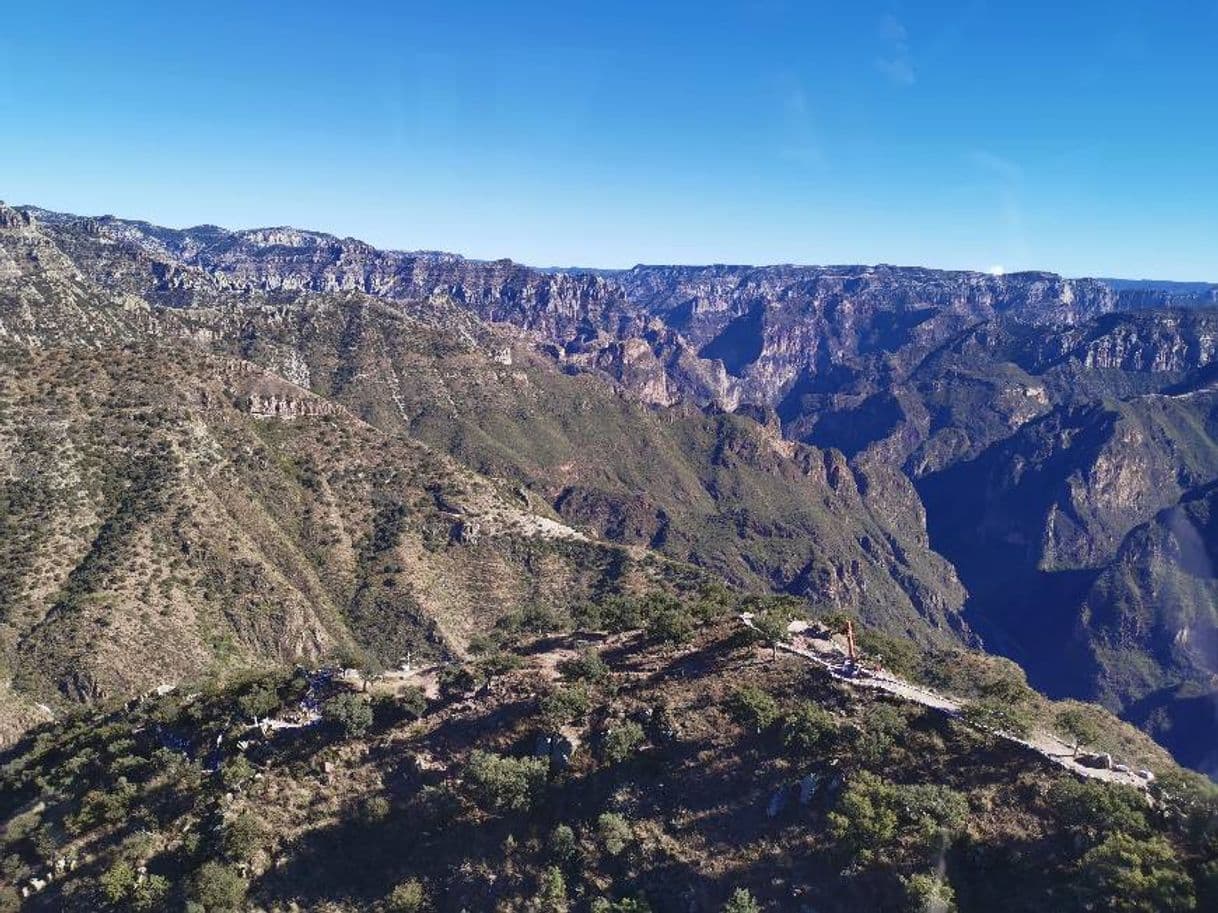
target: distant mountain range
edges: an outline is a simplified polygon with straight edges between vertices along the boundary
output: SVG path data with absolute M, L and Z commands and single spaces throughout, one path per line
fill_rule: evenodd
M 430 252 L 383 251 L 354 240 L 290 228 L 170 230 L 139 222 L 0 207 L 1 446 L 0 665 L 10 681 L 0 700 L 24 726 L 44 703 L 130 692 L 194 670 L 350 649 L 391 662 L 408 650 L 460 655 L 478 630 L 526 603 L 544 606 L 556 590 L 596 593 L 654 576 L 707 575 L 750 590 L 792 593 L 927 644 L 976 643 L 1017 660 L 1049 694 L 1099 700 L 1145 728 L 1187 764 L 1218 773 L 1214 675 L 1218 675 L 1218 575 L 1212 561 L 1211 501 L 1218 478 L 1218 284 L 1064 278 L 1040 271 L 1002 275 L 882 266 L 641 266 L 619 271 L 541 269 Z

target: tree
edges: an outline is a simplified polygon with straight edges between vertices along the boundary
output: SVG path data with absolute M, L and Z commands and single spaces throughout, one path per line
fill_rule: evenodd
M 907 728 L 907 718 L 901 710 L 887 703 L 877 703 L 867 707 L 853 737 L 852 752 L 859 760 L 867 764 L 876 765 L 880 763 L 891 753 L 898 736 Z
M 248 862 L 266 841 L 266 831 L 261 818 L 250 812 L 243 812 L 225 823 L 223 830 L 223 847 L 225 855 L 234 862 Z
M 348 692 L 343 692 L 328 699 L 322 706 L 322 717 L 330 725 L 338 730 L 346 737 L 357 737 L 366 732 L 373 722 L 373 713 L 371 705 L 359 695 Z
M 423 885 L 418 879 L 412 878 L 397 885 L 390 893 L 386 900 L 387 913 L 420 913 L 428 907 L 428 899 L 426 891 Z
M 608 673 L 608 666 L 596 651 L 592 649 L 586 649 L 576 656 L 562 661 L 558 665 L 559 672 L 567 679 L 595 682 L 602 680 Z
M 612 856 L 618 856 L 623 852 L 633 839 L 633 831 L 626 819 L 618 813 L 608 812 L 600 815 L 598 819 L 598 834 L 605 850 Z
M 1099 736 L 1099 729 L 1095 721 L 1093 714 L 1083 707 L 1075 705 L 1066 708 L 1058 713 L 1056 717 L 1057 726 L 1073 743 L 1074 754 L 1076 757 L 1083 745 L 1093 743 Z
M 1144 840 L 1117 832 L 1084 854 L 1080 862 L 1079 890 L 1084 903 L 1105 913 L 1188 913 L 1197 907 L 1192 881 L 1183 868 L 1172 846 L 1163 837 L 1155 836 Z
M 1132 787 L 1087 780 L 1061 779 L 1050 788 L 1048 799 L 1056 817 L 1063 828 L 1092 842 L 1117 831 L 1136 836 L 1144 835 L 1149 829 L 1145 812 L 1146 802 L 1140 793 Z
M 783 741 L 788 748 L 802 755 L 808 755 L 820 752 L 832 745 L 838 730 L 838 722 L 830 713 L 813 703 L 805 702 L 784 716 L 782 729 Z
M 760 913 L 761 908 L 750 892 L 745 888 L 741 887 L 736 889 L 722 909 L 723 913 Z
M 778 703 L 769 693 L 754 685 L 745 685 L 735 689 L 729 696 L 726 703 L 728 711 L 738 723 L 759 733 L 768 728 L 778 719 L 780 713 Z
M 484 806 L 503 812 L 516 812 L 526 810 L 538 801 L 547 782 L 548 762 L 545 758 L 513 758 L 475 749 L 465 769 L 465 780 L 473 795 L 474 799 Z
M 906 907 L 907 913 L 956 913 L 957 908 L 953 888 L 939 875 L 918 873 L 904 880 Z
M 232 867 L 216 862 L 210 861 L 204 863 L 195 874 L 192 882 L 191 895 L 196 907 L 205 913 L 236 913 L 242 906 L 246 892 L 246 883 Z
M 567 863 L 573 860 L 578 850 L 577 840 L 573 829 L 565 824 L 559 824 L 552 831 L 547 842 L 547 851 L 551 859 L 559 863 Z
M 539 878 L 537 892 L 528 908 L 533 913 L 566 913 L 568 906 L 568 899 L 565 879 L 560 869 L 556 866 L 550 866 L 543 870 Z
M 124 860 L 119 860 L 112 865 L 101 875 L 99 882 L 102 893 L 110 905 L 117 906 L 124 904 L 136 885 L 136 873 L 132 865 Z
M 588 690 L 584 685 L 577 685 L 557 690 L 540 701 L 539 708 L 543 721 L 549 729 L 556 730 L 567 724 L 580 719 L 588 712 L 591 702 Z
M 688 610 L 678 602 L 674 605 L 663 607 L 649 618 L 646 628 L 648 636 L 657 641 L 677 644 L 689 641 L 694 632 L 694 619 Z
M 479 685 L 478 679 L 470 669 L 464 666 L 450 667 L 443 668 L 438 676 L 438 685 L 441 695 L 449 699 L 461 697 L 475 690 Z
M 645 734 L 641 725 L 633 721 L 627 720 L 619 723 L 609 730 L 605 735 L 602 747 L 603 754 L 606 760 L 611 763 L 621 763 L 628 759 L 645 739 Z
M 772 612 L 753 616 L 752 623 L 755 638 L 760 642 L 770 645 L 772 649 L 772 658 L 777 658 L 778 644 L 787 642 L 791 638 L 788 629 L 789 619 L 779 613 Z

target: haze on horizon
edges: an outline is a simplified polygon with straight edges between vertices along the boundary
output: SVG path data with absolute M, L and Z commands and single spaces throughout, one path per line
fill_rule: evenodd
M 1208 115 L 1218 95 L 1218 69 L 1211 64 L 1218 3 L 1154 4 L 1139 2 L 1000 5 L 982 2 L 800 4 L 771 0 L 717 4 L 465 3 L 448 10 L 415 3 L 354 2 L 340 9 L 308 0 L 285 11 L 225 1 L 196 8 L 149 8 L 135 2 L 28 4 L 6 11 L 0 39 L 0 110 L 9 129 L 0 149 L 0 198 L 65 211 L 136 218 L 175 227 L 212 223 L 234 228 L 284 224 L 353 236 L 387 248 L 447 250 L 482 259 L 505 257 L 530 264 L 611 268 L 641 263 L 888 263 L 996 271 L 1047 269 L 1068 275 L 1218 281 L 1218 122 Z

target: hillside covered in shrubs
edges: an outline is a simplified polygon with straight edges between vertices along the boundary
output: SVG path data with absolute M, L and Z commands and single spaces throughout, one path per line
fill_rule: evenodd
M 1014 664 L 963 651 L 916 652 L 863 630 L 862 646 L 912 678 L 930 679 L 966 699 L 972 712 L 951 716 L 848 685 L 765 643 L 807 606 L 789 598 L 739 598 L 721 589 L 613 596 L 566 607 L 518 611 L 472 641 L 469 660 L 389 672 L 303 668 L 272 670 L 219 684 L 198 683 L 91 710 L 36 728 L 0 759 L 0 911 L 308 911 L 606 913 L 685 911 L 1101 911 L 1177 913 L 1218 909 L 1218 796 L 1205 779 L 1182 771 L 1146 737 L 1095 707 L 1052 704 L 1029 689 Z M 1085 716 L 1087 744 L 1152 768 L 1158 776 L 1147 791 L 1082 780 L 977 725 L 997 706 L 1026 721 Z M 738 623 L 743 608 L 757 613 L 762 634 Z

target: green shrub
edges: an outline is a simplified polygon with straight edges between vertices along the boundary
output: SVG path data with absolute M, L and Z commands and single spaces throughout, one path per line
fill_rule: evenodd
M 801 755 L 813 755 L 824 751 L 831 747 L 836 737 L 839 724 L 835 717 L 814 703 L 804 703 L 783 716 L 782 731 L 783 741 L 787 748 Z
M 424 885 L 417 879 L 412 878 L 395 886 L 388 896 L 385 902 L 387 913 L 422 913 L 428 906 L 428 898 Z
M 863 713 L 853 740 L 852 751 L 853 755 L 865 764 L 878 765 L 890 755 L 900 734 L 907 729 L 907 718 L 901 710 L 887 703 L 878 703 L 870 706 Z
M 246 717 L 255 718 L 264 718 L 269 716 L 281 707 L 281 701 L 275 689 L 268 682 L 259 682 L 248 687 L 248 689 L 237 698 L 237 705 L 242 714 Z
M 560 869 L 555 866 L 548 866 L 539 876 L 537 893 L 527 908 L 534 913 L 566 913 L 568 906 L 568 899 L 565 879 Z
M 560 672 L 566 679 L 594 682 L 602 680 L 608 673 L 608 666 L 596 651 L 592 649 L 586 649 L 576 656 L 562 661 L 557 665 Z
M 139 913 L 152 913 L 152 911 L 160 911 L 165 909 L 165 902 L 170 891 L 170 882 L 164 877 L 157 874 L 149 874 L 135 885 L 129 899 L 129 904 L 131 908 Z
M 342 733 L 344 737 L 357 737 L 363 735 L 373 723 L 373 712 L 370 703 L 357 694 L 345 691 L 326 700 L 322 707 L 322 718 L 328 725 Z
M 760 913 L 761 908 L 751 893 L 745 888 L 741 887 L 736 889 L 722 909 L 723 913 Z
M 607 630 L 614 633 L 619 633 L 640 628 L 645 624 L 645 618 L 640 603 L 628 597 L 620 596 L 611 596 L 603 600 L 598 607 L 602 626 Z
M 110 905 L 117 906 L 124 905 L 136 885 L 136 873 L 134 868 L 128 861 L 120 860 L 111 865 L 100 877 L 99 884 L 102 894 Z
M 694 631 L 694 618 L 685 607 L 678 604 L 674 606 L 664 606 L 649 617 L 646 626 L 647 636 L 659 642 L 679 644 L 690 640 Z
M 552 860 L 561 863 L 568 863 L 574 859 L 578 850 L 577 840 L 573 829 L 565 824 L 559 824 L 552 831 L 547 842 L 547 853 Z
M 475 800 L 483 806 L 503 812 L 514 812 L 526 810 L 539 800 L 545 788 L 549 764 L 544 758 L 511 758 L 476 749 L 465 768 L 464 779 Z
M 1091 909 L 1100 909 L 1114 913 L 1190 913 L 1197 908 L 1193 882 L 1185 871 L 1171 844 L 1159 836 L 1143 839 L 1118 832 L 1091 849 L 1080 859 L 1078 885 L 1081 901 Z
M 758 687 L 751 685 L 745 685 L 735 689 L 729 696 L 725 704 L 729 713 L 738 723 L 759 733 L 767 729 L 776 722 L 780 713 L 778 703 L 769 693 Z
M 220 778 L 227 789 L 235 789 L 252 779 L 256 772 L 255 768 L 243 754 L 238 754 L 222 762 L 218 772 Z
M 224 823 L 222 834 L 222 845 L 225 856 L 235 862 L 247 862 L 264 846 L 267 837 L 266 830 L 261 818 L 250 812 L 244 812 Z
M 1048 799 L 1056 818 L 1063 829 L 1091 840 L 1119 831 L 1136 836 L 1145 834 L 1148 829 L 1145 801 L 1140 793 L 1132 787 L 1089 780 L 1060 779 L 1049 789 Z
M 598 835 L 605 851 L 612 856 L 618 856 L 627 848 L 634 838 L 633 831 L 627 820 L 619 814 L 611 812 L 600 814 L 597 824 Z
M 904 879 L 905 897 L 907 913 L 954 913 L 957 909 L 954 892 L 949 884 L 937 875 L 919 873 Z
M 407 686 L 397 698 L 398 704 L 411 719 L 419 719 L 426 713 L 428 706 L 428 701 L 424 690 L 416 686 Z
M 848 853 L 863 861 L 870 861 L 901 837 L 911 838 L 926 850 L 938 850 L 964 827 L 968 812 L 967 800 L 960 793 L 941 785 L 896 785 L 865 770 L 853 777 L 828 818 L 829 831 Z
M 217 862 L 210 861 L 204 863 L 198 870 L 193 877 L 190 894 L 193 901 L 200 913 L 235 913 L 240 910 L 244 902 L 246 891 L 246 884 L 235 869 Z
M 574 685 L 554 692 L 540 700 L 539 709 L 543 721 L 548 728 L 555 730 L 567 724 L 583 718 L 587 713 L 591 705 L 590 694 L 584 685 Z
M 606 760 L 611 763 L 622 763 L 632 756 L 645 739 L 644 729 L 636 722 L 627 720 L 619 723 L 609 730 L 605 735 L 602 747 L 603 754 Z
M 448 698 L 462 697 L 479 687 L 479 679 L 470 669 L 464 666 L 452 666 L 442 669 L 438 676 L 438 684 L 441 695 Z
M 478 660 L 477 667 L 484 679 L 489 680 L 520 668 L 523 663 L 522 659 L 514 653 L 503 651 L 495 651 Z

